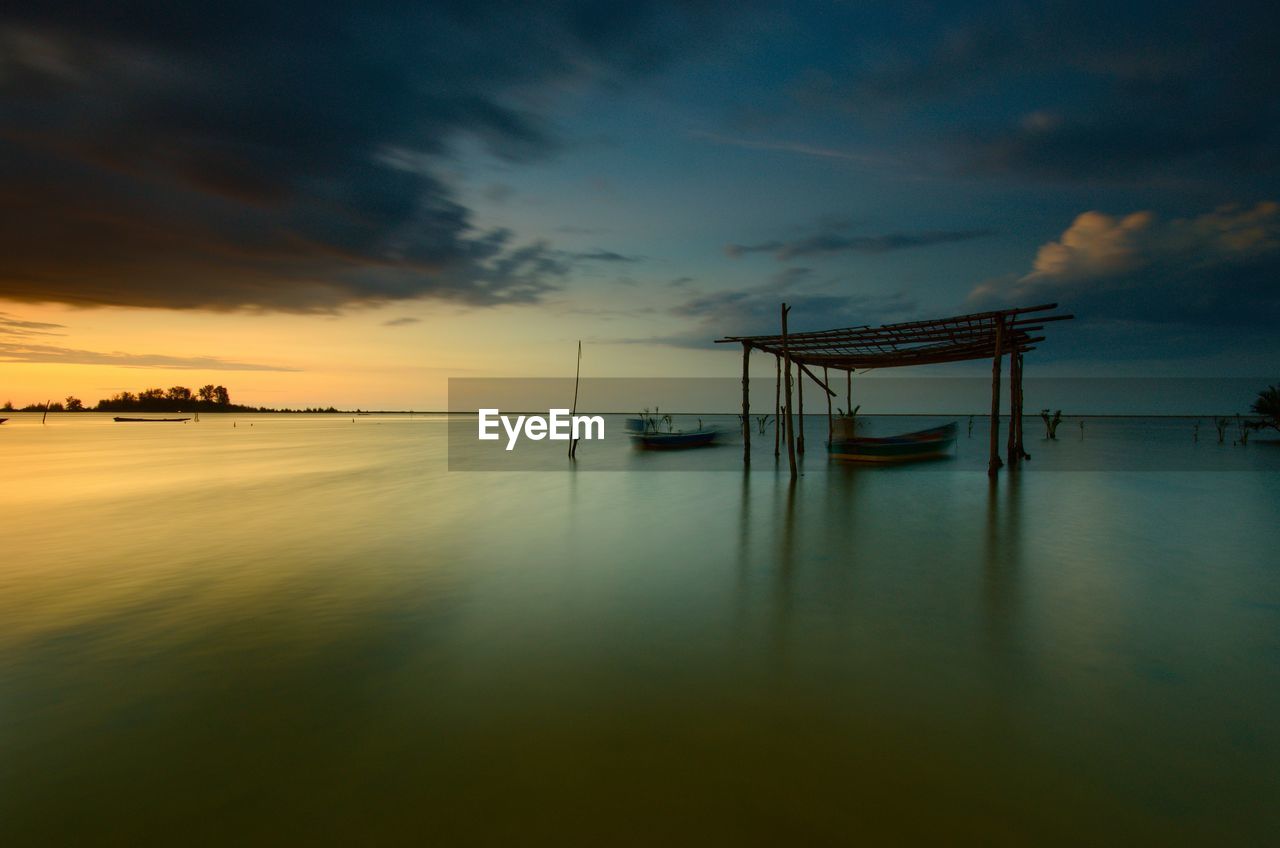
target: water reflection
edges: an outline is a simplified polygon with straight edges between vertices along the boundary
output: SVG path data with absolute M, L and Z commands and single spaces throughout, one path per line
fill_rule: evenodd
M 1022 570 L 1021 523 L 1023 489 L 1021 472 L 1016 471 L 989 479 L 987 487 L 983 566 L 983 634 L 987 651 L 995 669 L 1003 673 L 1011 673 L 1019 657 L 1018 633 L 1020 580 Z
M 207 821 L 210 842 L 279 835 L 278 821 L 304 822 L 317 841 L 391 844 L 429 831 L 438 842 L 539 842 L 562 834 L 565 797 L 581 805 L 576 824 L 608 843 L 620 820 L 633 823 L 635 841 L 830 842 L 855 831 L 874 841 L 961 841 L 1003 826 L 1015 843 L 1049 831 L 1080 842 L 1085 821 L 1107 820 L 1118 841 L 1142 845 L 1189 833 L 1260 845 L 1280 742 L 1280 590 L 1271 556 L 1280 543 L 1279 490 L 1265 475 L 1026 474 L 826 466 L 814 437 L 806 476 L 792 485 L 784 460 L 749 471 L 589 474 L 586 447 L 571 474 L 560 450 L 555 473 L 475 474 L 447 472 L 443 424 L 264 417 L 251 428 L 193 426 L 165 432 L 52 426 L 3 458 L 18 486 L 0 487 L 7 554 L 0 566 L 0 843 L 154 842 L 162 809 L 169 834 Z

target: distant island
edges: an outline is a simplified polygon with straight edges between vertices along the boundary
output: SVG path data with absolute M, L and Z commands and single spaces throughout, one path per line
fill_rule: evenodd
M 75 396 L 67 396 L 63 402 L 50 402 L 30 404 L 17 410 L 10 400 L 0 407 L 0 411 L 49 412 L 156 412 L 271 413 L 336 413 L 349 412 L 330 406 L 298 409 L 284 408 L 256 407 L 232 403 L 228 390 L 225 386 L 208 384 L 195 390 L 182 386 L 175 386 L 168 389 L 148 388 L 136 393 L 125 391 L 99 401 L 91 407 Z

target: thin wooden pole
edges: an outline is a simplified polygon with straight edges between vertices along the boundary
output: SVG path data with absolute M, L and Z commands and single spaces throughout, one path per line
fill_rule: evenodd
M 779 457 L 780 453 L 780 445 L 782 425 L 781 416 L 781 388 L 782 384 L 781 361 L 781 357 L 775 354 L 776 373 L 775 382 L 775 413 L 774 417 L 775 429 L 775 436 L 774 453 L 775 459 Z
M 784 302 L 781 306 L 781 323 L 783 354 L 785 362 L 785 410 L 787 447 L 790 471 L 790 475 L 793 480 L 798 477 L 794 428 L 792 420 L 792 374 L 787 327 L 787 315 L 790 309 Z
M 1024 405 L 1024 357 L 1022 353 L 1017 354 L 1018 366 L 1017 389 L 1016 432 L 1016 448 L 1020 459 L 1030 459 L 1030 455 L 1025 452 L 1023 423 Z
M 42 417 L 42 425 L 46 424 L 47 415 L 51 404 L 51 400 L 47 400 L 44 406 L 44 411 Z
M 582 352 L 581 340 L 579 340 L 578 345 L 574 395 L 571 414 L 571 421 L 573 415 L 576 415 L 576 406 L 578 398 Z M 571 438 L 568 454 L 569 458 L 576 458 L 576 453 L 577 439 Z
M 847 384 L 846 413 L 852 416 L 852 393 L 851 389 L 852 385 L 852 369 L 846 370 Z
M 992 365 L 992 388 L 989 445 L 989 461 L 988 474 L 994 476 L 1002 465 L 999 453 L 1000 399 L 1001 360 L 1003 353 L 1004 319 L 1001 315 L 997 320 L 995 334 L 994 354 Z
M 797 437 L 797 450 L 798 454 L 803 455 L 805 451 L 804 428 L 804 415 L 803 394 L 804 372 L 803 365 L 798 363 L 796 378 L 798 412 Z
M 832 398 L 830 393 L 826 393 L 827 403 L 827 413 L 828 433 L 827 446 L 831 444 L 833 430 L 832 415 Z M 823 372 L 824 381 L 829 386 L 828 368 L 824 365 Z
M 750 465 L 751 447 L 751 429 L 749 399 L 749 356 L 752 348 L 749 343 L 743 342 L 742 400 L 742 420 L 744 447 L 743 463 Z
M 1009 414 L 1010 418 L 1006 443 L 1006 463 L 1011 468 L 1018 466 L 1019 458 L 1016 451 L 1016 430 L 1018 371 L 1018 356 L 1016 348 L 1010 352 Z

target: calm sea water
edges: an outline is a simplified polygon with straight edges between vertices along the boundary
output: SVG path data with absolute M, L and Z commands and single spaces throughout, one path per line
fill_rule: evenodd
M 451 473 L 442 417 L 210 416 L 193 425 L 115 425 L 102 415 L 18 416 L 0 428 L 5 483 L 0 492 L 0 844 L 829 844 L 864 841 L 1261 844 L 1275 839 L 1280 805 L 1280 445 L 1219 446 L 1208 422 L 1195 445 L 1189 421 L 1089 421 L 1083 441 L 1070 422 L 1052 445 L 1027 421 L 1034 473 L 1003 474 L 993 485 L 981 471 L 985 421 L 946 464 L 896 469 L 828 468 L 820 453 L 822 420 L 811 421 L 806 474 L 795 486 L 773 468 L 772 437 L 759 439 L 755 471 L 676 471 L 711 454 L 644 457 L 631 473 Z

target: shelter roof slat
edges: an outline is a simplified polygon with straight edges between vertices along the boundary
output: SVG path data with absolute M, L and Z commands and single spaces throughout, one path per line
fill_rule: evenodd
M 1002 352 L 1025 352 L 1045 337 L 1030 334 L 1042 330 L 1045 323 L 1071 319 L 1069 314 L 1049 315 L 1036 314 L 1055 309 L 1058 304 L 1042 304 L 931 320 L 904 322 L 873 327 L 867 325 L 810 332 L 789 333 L 786 338 L 789 357 L 797 362 L 849 370 L 936 363 L 988 358 L 996 353 L 997 327 L 1003 327 Z M 735 336 L 718 339 L 718 343 L 743 343 L 754 349 L 781 355 L 783 337 L 779 335 Z

